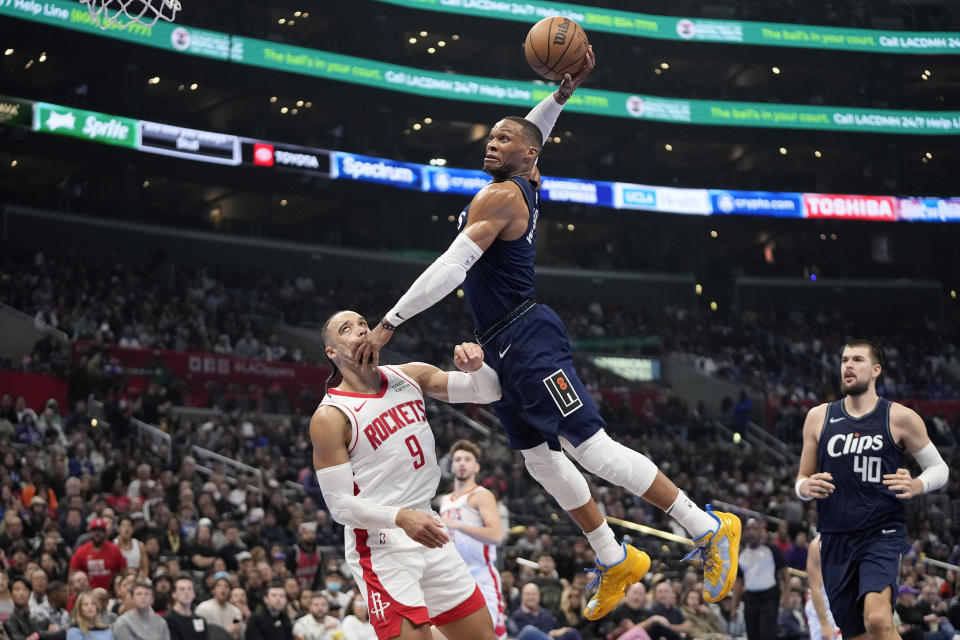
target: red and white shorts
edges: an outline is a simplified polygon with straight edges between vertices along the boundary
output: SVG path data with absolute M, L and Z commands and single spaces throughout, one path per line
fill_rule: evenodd
M 495 634 L 500 638 L 506 638 L 507 634 L 505 610 L 499 573 L 495 567 L 488 565 L 475 568 L 471 571 L 485 600 L 493 622 Z
M 478 586 L 451 542 L 438 549 L 430 549 L 412 540 L 399 528 L 363 530 L 345 527 L 346 560 L 361 593 L 366 595 L 370 620 L 380 640 L 399 636 L 403 617 L 418 625 L 425 623 L 441 626 L 462 618 L 487 606 Z

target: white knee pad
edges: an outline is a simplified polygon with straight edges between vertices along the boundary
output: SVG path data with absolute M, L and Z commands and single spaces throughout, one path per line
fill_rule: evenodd
M 588 484 L 582 474 L 563 452 L 551 451 L 545 442 L 537 447 L 520 451 L 523 455 L 527 469 L 532 477 L 540 483 L 556 500 L 562 509 L 569 511 L 583 506 L 589 502 L 591 496 Z
M 562 444 L 575 460 L 592 473 L 615 485 L 625 488 L 640 497 L 647 491 L 655 479 L 659 470 L 649 458 L 611 439 L 606 433 L 602 430 L 575 448 L 565 439 L 561 439 Z

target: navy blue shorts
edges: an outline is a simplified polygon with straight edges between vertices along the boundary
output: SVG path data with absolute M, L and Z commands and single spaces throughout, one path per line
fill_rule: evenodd
M 547 306 L 539 304 L 484 345 L 485 362 L 499 374 L 503 397 L 492 405 L 506 432 L 509 446 L 515 450 L 529 449 L 546 442 L 552 450 L 560 450 L 559 437 L 563 437 L 576 447 L 606 426 L 596 406 L 574 370 L 569 339 L 559 316 Z
M 881 592 L 887 587 L 891 588 L 891 607 L 895 606 L 898 592 L 898 573 L 902 554 L 906 547 L 905 528 L 904 524 L 894 524 L 853 533 L 821 533 L 821 559 L 823 578 L 831 611 L 844 638 L 857 636 L 866 633 L 864 622 L 864 600 L 866 593 Z

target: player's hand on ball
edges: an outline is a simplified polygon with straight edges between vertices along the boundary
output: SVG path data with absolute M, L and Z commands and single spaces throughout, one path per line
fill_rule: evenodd
M 805 487 L 805 494 L 818 499 L 826 498 L 834 491 L 835 487 L 831 482 L 833 479 L 831 474 L 827 472 L 818 472 L 808 477 Z
M 460 370 L 468 373 L 479 370 L 483 363 L 484 356 L 482 348 L 476 343 L 463 343 L 456 346 L 454 352 L 454 365 Z
M 904 499 L 915 497 L 923 492 L 922 482 L 912 477 L 906 468 L 899 468 L 895 474 L 884 474 L 882 483 L 895 493 L 897 498 Z
M 409 509 L 402 509 L 398 512 L 396 523 L 413 540 L 429 548 L 440 548 L 449 541 L 449 537 L 438 522 L 432 515 L 422 512 Z
M 592 45 L 589 45 L 586 53 L 584 56 L 584 63 L 580 70 L 572 75 L 568 73 L 564 75 L 559 88 L 561 95 L 569 97 L 577 88 L 579 88 L 595 67 L 596 63 Z

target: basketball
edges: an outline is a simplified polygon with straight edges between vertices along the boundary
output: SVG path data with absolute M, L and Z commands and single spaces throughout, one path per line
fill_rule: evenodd
M 575 22 L 565 17 L 556 16 L 546 18 L 536 23 L 529 31 L 524 43 L 524 49 L 527 62 L 538 75 L 550 81 L 560 81 L 566 73 L 574 74 L 580 69 L 589 44 L 585 31 Z

